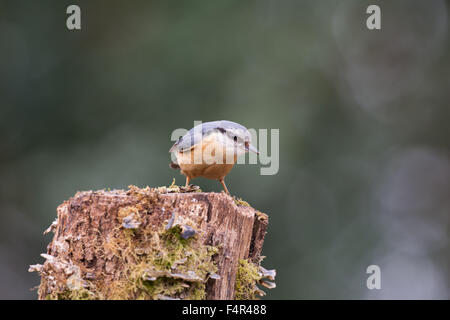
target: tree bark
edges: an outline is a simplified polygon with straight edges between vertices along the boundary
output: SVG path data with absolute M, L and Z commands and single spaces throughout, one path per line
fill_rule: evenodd
M 267 270 L 260 268 L 261 252 L 268 223 L 268 216 L 224 193 L 209 193 L 199 192 L 192 186 L 187 188 L 172 186 L 167 187 L 141 189 L 131 186 L 129 190 L 97 191 L 80 192 L 57 208 L 57 218 L 47 231 L 54 231 L 54 236 L 43 257 L 47 259 L 44 265 L 32 265 L 29 271 L 38 271 L 42 277 L 39 289 L 39 299 L 74 299 L 78 298 L 113 299 L 205 299 L 235 299 L 235 285 L 241 261 L 246 260 L 258 268 L 258 281 L 267 275 Z M 273 280 L 274 274 L 269 271 L 268 279 Z

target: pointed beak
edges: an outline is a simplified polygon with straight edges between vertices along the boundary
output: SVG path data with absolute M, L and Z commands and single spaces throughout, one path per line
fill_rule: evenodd
M 245 147 L 246 151 L 250 151 L 255 153 L 258 154 L 259 154 L 259 151 L 252 145 L 247 142 L 245 142 Z

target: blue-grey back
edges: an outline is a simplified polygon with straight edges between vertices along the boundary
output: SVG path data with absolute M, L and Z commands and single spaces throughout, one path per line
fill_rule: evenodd
M 223 132 L 230 128 L 239 128 L 245 130 L 247 129 L 245 127 L 237 123 L 225 120 L 220 120 L 218 121 L 206 122 L 196 126 L 190 130 L 174 144 L 170 150 L 170 152 L 177 150 L 178 151 L 184 151 L 189 149 L 197 144 L 205 137 L 210 134 L 214 132 Z

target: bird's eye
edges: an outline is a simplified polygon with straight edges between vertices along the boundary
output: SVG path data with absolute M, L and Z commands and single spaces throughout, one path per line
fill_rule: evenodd
M 233 137 L 234 141 L 237 141 L 238 140 L 237 136 L 235 136 Z

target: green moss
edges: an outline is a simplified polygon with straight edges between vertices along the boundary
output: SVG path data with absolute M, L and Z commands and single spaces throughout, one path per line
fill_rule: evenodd
M 194 185 L 184 186 L 180 186 L 176 185 L 176 182 L 174 177 L 173 180 L 170 186 L 163 186 L 152 189 L 157 193 L 163 193 L 161 194 L 168 193 L 179 193 L 198 192 L 202 192 L 202 191 L 199 186 Z
M 245 206 L 250 207 L 250 204 L 242 199 L 240 198 L 234 198 L 234 200 L 236 204 L 236 205 L 241 206 Z
M 81 289 L 74 290 L 70 290 L 68 289 L 64 291 L 59 293 L 55 292 L 46 296 L 46 300 L 94 300 L 99 299 L 99 296 L 98 296 L 92 292 L 85 288 L 81 288 Z
M 252 300 L 256 299 L 256 285 L 261 278 L 258 266 L 250 261 L 244 259 L 240 259 L 235 284 L 235 300 Z

